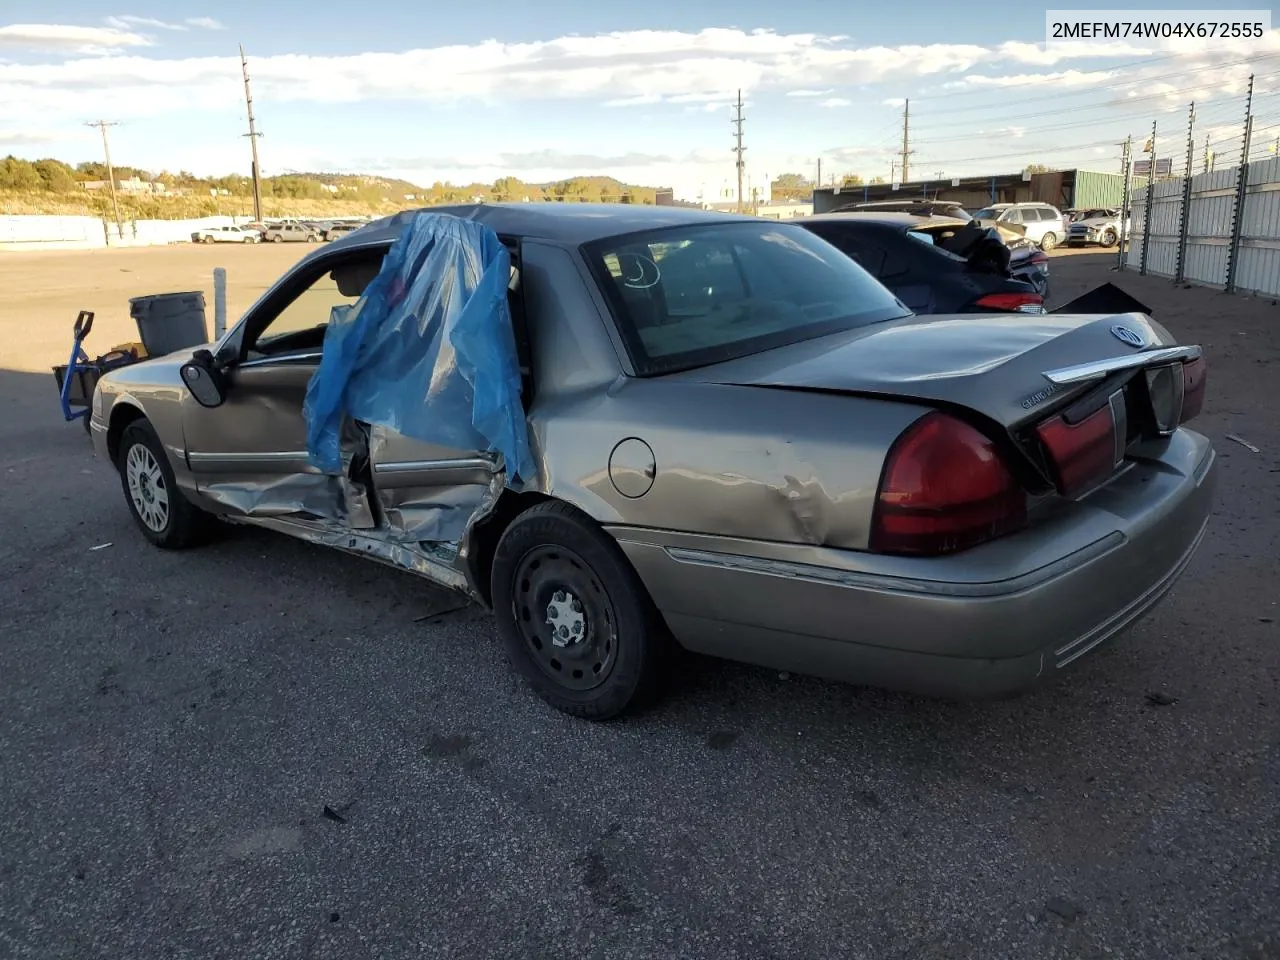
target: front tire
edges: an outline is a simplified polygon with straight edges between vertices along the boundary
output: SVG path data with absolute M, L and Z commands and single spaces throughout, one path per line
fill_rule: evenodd
M 656 690 L 660 655 L 668 635 L 659 612 L 616 542 L 579 511 L 561 502 L 544 502 L 519 515 L 504 532 L 497 546 L 491 573 L 493 607 L 510 664 L 548 704 L 574 717 L 599 721 L 613 719 L 642 705 Z
M 1112 247 L 1117 244 L 1118 240 L 1117 234 L 1112 230 L 1108 229 L 1103 235 L 1101 239 L 1101 246 L 1108 248 Z
M 210 517 L 189 502 L 178 486 L 172 469 L 158 436 L 149 421 L 141 419 L 133 422 L 124 430 L 120 440 L 117 465 L 126 502 L 144 536 L 154 545 L 166 549 L 179 549 L 195 544 L 207 533 Z
M 1043 236 L 1040 244 L 1041 251 L 1048 252 L 1056 248 L 1058 241 L 1056 234 L 1050 231 Z

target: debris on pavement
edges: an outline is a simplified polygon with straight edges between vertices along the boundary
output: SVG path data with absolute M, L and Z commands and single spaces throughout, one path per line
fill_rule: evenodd
M 1046 900 L 1045 909 L 1069 922 L 1073 921 L 1084 912 L 1081 907 L 1063 898 L 1054 896 Z
M 113 546 L 113 542 L 107 542 L 91 547 L 90 552 L 102 550 Z
M 1226 439 L 1230 440 L 1243 446 L 1255 454 L 1261 452 L 1260 449 L 1237 435 L 1231 434 L 1226 435 Z
M 1145 700 L 1150 704 L 1154 706 L 1169 706 L 1177 703 L 1179 698 L 1160 692 L 1147 693 Z
M 346 818 L 341 815 L 328 805 L 324 805 L 322 812 L 323 817 L 337 823 L 347 823 Z

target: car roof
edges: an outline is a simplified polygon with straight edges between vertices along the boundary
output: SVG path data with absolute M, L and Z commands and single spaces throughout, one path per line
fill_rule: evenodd
M 441 213 L 482 222 L 499 234 L 523 238 L 535 238 L 576 245 L 608 237 L 652 229 L 721 222 L 763 222 L 755 217 L 706 211 L 702 209 L 635 204 L 545 203 L 483 203 L 435 206 L 407 210 L 372 222 L 329 246 L 334 249 L 395 241 L 419 213 Z
M 964 224 L 968 222 L 953 217 L 934 215 L 923 215 L 894 211 L 849 211 L 814 215 L 803 219 L 807 221 L 859 223 L 867 223 L 906 229 L 922 224 L 936 225 L 943 223 L 951 223 Z

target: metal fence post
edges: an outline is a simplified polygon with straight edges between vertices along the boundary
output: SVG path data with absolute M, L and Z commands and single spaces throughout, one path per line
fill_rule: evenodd
M 219 267 L 214 269 L 214 339 L 218 340 L 224 335 L 226 328 L 226 269 Z
M 1185 263 L 1189 232 L 1189 209 L 1192 191 L 1192 170 L 1194 142 L 1195 104 L 1193 100 L 1189 108 L 1186 165 L 1181 203 L 1179 239 L 1174 277 L 1174 283 L 1183 283 Z
M 1117 250 L 1117 259 L 1116 270 L 1123 271 L 1126 267 L 1126 255 L 1129 245 L 1129 230 L 1125 228 L 1126 223 L 1131 224 L 1130 209 L 1132 201 L 1132 137 L 1130 134 L 1123 143 L 1123 167 L 1124 181 L 1122 205 L 1120 223 L 1120 237 Z
M 1150 167 L 1148 173 L 1148 184 L 1144 214 L 1143 245 L 1140 261 L 1140 275 L 1146 275 L 1151 244 L 1154 197 L 1154 188 L 1156 180 L 1157 168 L 1156 138 L 1157 123 L 1153 121 L 1150 145 Z
M 1225 280 L 1225 292 L 1233 294 L 1236 290 L 1236 281 L 1243 215 L 1247 194 L 1249 159 L 1252 124 L 1252 101 L 1255 76 L 1251 74 L 1249 79 L 1241 161 L 1238 170 L 1237 186 L 1232 218 L 1231 236 L 1227 256 L 1227 274 Z

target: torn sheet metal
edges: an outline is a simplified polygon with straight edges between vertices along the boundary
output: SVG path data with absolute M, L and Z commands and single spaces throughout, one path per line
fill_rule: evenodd
M 373 426 L 368 429 L 368 449 L 377 501 L 389 538 L 400 541 L 420 542 L 431 541 L 455 544 L 463 537 L 469 524 L 485 514 L 504 489 L 504 474 L 491 456 L 471 454 L 407 438 L 383 426 Z
M 348 531 L 328 521 L 316 520 L 309 521 L 291 517 L 254 518 L 253 525 L 283 533 L 313 543 L 371 559 L 422 576 L 443 586 L 461 591 L 470 596 L 475 595 L 466 578 L 454 565 L 456 554 L 451 548 L 435 546 L 419 546 L 389 542 L 382 538 L 354 531 Z M 231 522 L 245 522 L 231 516 Z
M 308 453 L 312 462 L 327 474 L 341 471 L 339 434 L 342 416 L 392 429 L 404 436 L 453 448 L 500 455 L 510 480 L 531 478 L 534 468 L 521 396 L 522 384 L 507 294 L 511 276 L 510 256 L 494 231 L 479 222 L 425 211 L 417 216 L 388 252 L 380 272 L 352 309 L 335 312 L 326 331 L 321 364 L 308 386 L 304 410 L 308 426 Z

